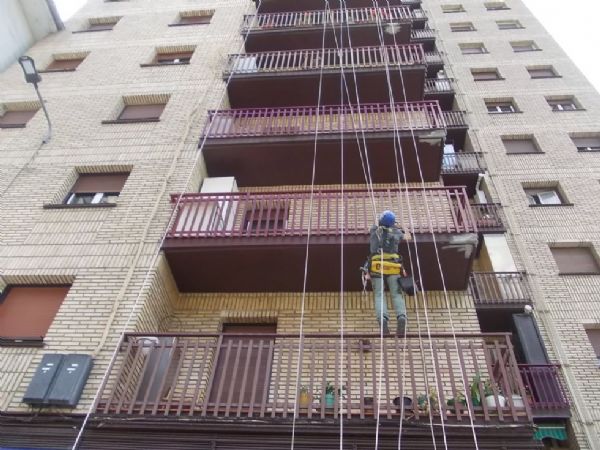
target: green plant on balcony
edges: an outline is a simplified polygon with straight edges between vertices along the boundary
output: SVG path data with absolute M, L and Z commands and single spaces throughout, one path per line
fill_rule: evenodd
M 427 413 L 431 407 L 431 411 L 435 411 L 439 410 L 438 396 L 435 388 L 430 388 L 428 394 L 420 394 L 417 398 L 417 404 L 421 410 Z

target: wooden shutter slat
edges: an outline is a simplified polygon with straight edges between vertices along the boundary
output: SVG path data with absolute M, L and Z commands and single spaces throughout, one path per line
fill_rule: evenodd
M 520 139 L 518 140 L 508 140 L 504 141 L 504 143 L 507 153 L 528 153 L 539 152 L 534 143 L 531 139 Z
M 81 174 L 71 190 L 72 193 L 96 193 L 100 192 L 104 193 L 117 192 L 121 192 L 122 189 L 130 173 L 114 173 L 112 174 Z
M 558 266 L 560 273 L 570 274 L 600 273 L 600 268 L 591 250 L 586 247 L 556 247 L 551 249 L 554 258 Z
M 36 337 L 44 337 L 69 290 L 69 287 L 9 287 L 8 291 L 0 305 L 0 336 L 13 338 Z

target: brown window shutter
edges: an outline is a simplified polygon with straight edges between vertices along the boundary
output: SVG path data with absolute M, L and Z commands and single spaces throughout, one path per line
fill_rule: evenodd
M 7 111 L 4 115 L 0 116 L 0 126 L 24 125 L 36 114 L 37 110 L 28 110 L 26 111 Z
M 552 69 L 530 69 L 529 72 L 532 78 L 541 78 L 554 77 L 556 76 Z
M 495 80 L 499 79 L 499 74 L 495 71 L 490 71 L 486 72 L 474 72 L 473 75 L 474 79 L 477 81 L 491 80 Z
M 46 71 L 50 71 L 71 70 L 76 69 L 83 59 L 62 59 L 60 60 L 54 60 L 51 64 L 47 66 Z
M 213 15 L 204 15 L 200 16 L 184 16 L 180 17 L 180 19 L 179 23 L 182 24 L 209 24 L 211 20 L 212 16 Z
M 600 329 L 586 329 L 586 332 L 589 340 L 594 350 L 597 357 L 600 358 Z
M 158 119 L 165 107 L 165 104 L 145 104 L 143 105 L 126 105 L 117 119 L 121 120 L 127 120 Z
M 504 140 L 503 142 L 505 147 L 508 154 L 531 153 L 539 152 L 533 140 L 529 139 L 519 139 L 515 140 L 511 139 L 509 140 Z
M 180 52 L 176 53 L 165 53 L 157 54 L 156 61 L 157 62 L 159 63 L 164 62 L 171 62 L 176 59 L 189 61 L 191 59 L 193 52 Z
M 588 137 L 586 138 L 572 138 L 572 140 L 577 147 L 581 147 L 600 148 L 600 137 Z
M 115 24 L 116 23 L 94 23 L 89 26 L 88 30 L 93 30 L 97 31 L 104 30 L 112 30 Z
M 110 192 L 120 193 L 130 173 L 114 173 L 112 174 L 80 174 L 76 182 L 71 189 L 71 193 L 112 193 Z
M 0 336 L 12 338 L 39 337 L 44 337 L 69 290 L 69 287 L 9 287 L 2 302 L 0 302 Z
M 552 247 L 551 251 L 561 274 L 596 274 L 600 273 L 600 268 L 590 248 L 586 247 Z

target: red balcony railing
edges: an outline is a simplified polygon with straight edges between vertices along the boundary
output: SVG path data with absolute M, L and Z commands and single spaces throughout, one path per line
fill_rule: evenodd
M 382 68 L 389 66 L 412 66 L 425 64 L 425 55 L 421 44 L 407 44 L 395 46 L 349 47 L 341 49 L 334 48 L 281 51 L 250 53 L 230 55 L 225 71 L 226 74 L 246 74 L 309 71 L 317 72 L 322 69 L 327 70 L 343 68 L 353 69 Z
M 345 105 L 339 106 L 240 109 L 209 111 L 209 117 L 211 122 L 207 124 L 205 133 L 211 138 L 235 138 L 261 136 L 281 136 L 314 135 L 317 130 L 319 134 L 367 132 L 384 132 L 438 129 L 445 127 L 444 117 L 437 101 L 397 103 L 392 106 L 388 104 L 365 104 L 358 106 Z
M 425 80 L 425 94 L 454 93 L 454 88 L 452 82 L 449 78 L 429 78 Z
M 465 111 L 443 111 L 443 115 L 445 124 L 446 124 L 447 128 L 463 128 L 467 126 L 465 115 Z
M 468 409 L 473 410 L 475 422 L 483 423 L 500 420 L 506 422 L 527 422 L 531 420 L 530 409 L 514 356 L 509 336 L 504 334 L 459 334 L 455 339 L 448 335 L 417 336 L 409 334 L 405 340 L 375 335 L 346 334 L 343 351 L 338 335 L 305 335 L 301 340 L 297 335 L 257 334 L 250 335 L 230 334 L 127 334 L 100 394 L 95 413 L 164 416 L 216 416 L 232 418 L 289 418 L 294 416 L 312 419 L 340 418 L 368 419 L 376 417 L 399 418 L 403 409 L 405 418 L 429 421 L 429 411 L 438 421 L 440 416 L 469 423 Z M 485 380 L 493 389 L 493 398 L 486 401 L 484 389 Z M 379 367 L 380 355 L 384 364 Z
M 254 192 L 211 194 L 192 193 L 172 196 L 172 202 L 177 204 L 176 218 L 168 234 L 169 238 L 257 237 L 306 236 L 310 230 L 312 236 L 338 236 L 343 230 L 344 235 L 367 235 L 378 211 L 391 208 L 396 211 L 399 225 L 415 233 L 471 233 L 477 231 L 464 187 L 444 188 L 412 189 L 405 190 L 377 189 L 370 193 L 364 190 L 328 191 L 316 191 L 311 202 L 310 192 L 278 192 L 268 193 Z M 425 212 L 428 204 L 430 216 Z M 343 208 L 345 212 L 343 217 L 340 212 Z
M 476 306 L 490 306 L 509 305 L 518 306 L 531 301 L 531 293 L 529 284 L 525 273 L 521 272 L 472 272 L 470 276 L 470 290 L 475 302 Z
M 506 230 L 502 216 L 502 206 L 497 203 L 474 203 L 470 205 L 479 231 L 484 233 L 503 232 Z
M 569 408 L 569 402 L 560 378 L 560 366 L 556 364 L 538 365 L 519 364 L 519 370 L 526 389 L 529 395 L 532 409 L 549 411 L 554 410 L 564 410 Z
M 354 8 L 323 10 L 317 10 L 273 13 L 250 15 L 245 15 L 242 27 L 243 32 L 284 28 L 298 28 L 328 25 L 345 25 L 375 23 L 379 21 L 383 23 L 405 21 L 418 18 L 415 11 L 406 6 L 393 6 L 389 8 Z
M 434 39 L 435 37 L 435 30 L 430 28 L 426 26 L 425 28 L 421 29 L 413 29 L 411 32 L 411 37 L 413 40 L 426 39 Z

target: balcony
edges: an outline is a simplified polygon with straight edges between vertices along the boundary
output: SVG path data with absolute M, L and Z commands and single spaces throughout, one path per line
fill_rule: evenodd
M 519 370 L 526 389 L 534 418 L 570 418 L 570 412 L 569 402 L 561 380 L 560 371 L 560 365 L 555 364 L 537 365 L 519 364 Z
M 324 10 L 248 15 L 244 17 L 242 32 L 246 37 L 245 48 L 246 52 L 258 52 L 327 47 L 325 48 L 372 46 L 381 45 L 379 30 L 381 25 L 387 32 L 382 34 L 386 45 L 411 43 L 411 22 L 423 20 L 406 6 L 396 6 L 389 8 L 354 8 L 343 10 Z
M 526 274 L 522 272 L 472 272 L 470 276 L 469 288 L 477 308 L 501 308 L 520 309 L 526 304 L 531 303 L 531 293 Z
M 412 29 L 411 34 L 411 42 L 417 44 L 422 44 L 424 48 L 425 52 L 433 52 L 435 49 L 435 41 L 436 35 L 434 30 L 426 26 L 422 29 Z
M 308 240 L 309 258 L 306 289 L 315 292 L 339 291 L 340 287 L 340 248 L 344 245 L 344 291 L 361 291 L 362 286 L 358 270 L 367 258 L 369 229 L 379 211 L 390 208 L 397 213 L 398 224 L 415 235 L 411 248 L 417 245 L 424 286 L 427 290 L 441 290 L 442 286 L 436 250 L 438 254 L 448 290 L 466 290 L 477 241 L 477 230 L 464 188 L 395 189 L 316 191 L 311 199 L 310 192 L 281 192 L 201 194 L 172 195 L 172 201 L 177 209 L 175 219 L 167 235 L 163 248 L 180 292 L 298 292 L 303 290 L 304 265 Z M 408 245 L 405 241 L 399 249 L 408 268 L 410 261 Z M 232 283 L 223 274 L 231 271 L 234 265 L 236 282 Z
M 425 181 L 438 181 L 442 164 L 443 141 L 445 136 L 443 117 L 437 102 L 396 103 L 393 108 L 388 104 L 364 104 L 359 107 L 350 105 L 338 106 L 223 110 L 210 112 L 210 121 L 206 126 L 203 154 L 209 177 L 235 176 L 239 186 L 311 185 L 313 158 L 316 158 L 315 184 L 339 184 L 341 180 L 340 167 L 342 149 L 344 157 L 344 182 L 365 184 L 365 166 L 369 165 L 374 183 L 398 183 L 395 144 L 400 141 L 400 179 L 411 181 L 421 181 L 421 172 Z
M 324 8 L 325 4 L 324 0 L 304 0 L 301 2 L 294 0 L 254 0 L 261 13 L 266 13 L 289 12 L 311 10 L 319 10 Z M 330 0 L 329 4 L 330 10 L 335 10 L 341 7 L 352 8 L 365 8 L 373 7 L 373 0 L 346 0 L 343 4 L 338 0 Z M 378 1 L 375 2 L 381 7 L 388 7 L 386 6 L 397 7 L 406 6 L 414 9 L 420 8 L 421 0 L 400 0 Z
M 471 197 L 475 194 L 476 187 L 479 175 L 485 173 L 485 163 L 481 153 L 473 152 L 456 152 L 454 153 L 447 153 L 443 155 L 442 166 L 441 172 L 443 181 L 445 185 L 452 186 L 461 185 L 466 186 L 468 195 Z
M 425 75 L 425 57 L 421 44 L 409 44 L 396 46 L 352 47 L 339 50 L 335 48 L 249 53 L 230 56 L 224 75 L 228 81 L 228 95 L 231 107 L 236 108 L 298 106 L 306 106 L 348 103 L 389 103 L 388 74 L 390 79 L 394 101 L 422 101 Z M 342 93 L 340 88 L 343 74 L 347 87 Z M 356 98 L 357 88 L 361 98 Z
M 286 424 L 295 416 L 299 425 L 306 423 L 318 424 L 344 417 L 350 427 L 353 419 L 371 425 L 378 415 L 383 425 L 395 424 L 396 432 L 399 418 L 429 425 L 430 413 L 434 422 L 439 424 L 441 417 L 454 428 L 463 424 L 470 431 L 469 408 L 477 425 L 524 424 L 531 422 L 531 410 L 515 359 L 509 334 L 460 334 L 455 338 L 441 334 L 429 336 L 408 335 L 406 340 L 376 335 L 346 334 L 342 353 L 339 335 L 305 335 L 301 341 L 297 335 L 269 334 L 147 334 L 126 334 L 120 346 L 120 352 L 101 389 L 95 411 L 97 415 L 146 416 L 208 420 L 218 418 L 242 424 L 248 420 Z M 485 401 L 484 381 L 489 381 L 494 393 L 493 401 Z M 505 393 L 506 405 L 497 400 L 500 392 Z M 421 432 L 428 434 L 430 430 L 428 425 Z M 329 395 L 325 395 L 327 385 L 331 386 Z M 385 362 L 379 367 L 380 354 Z
M 455 149 L 461 149 L 465 148 L 466 136 L 468 128 L 465 111 L 443 111 L 444 123 L 446 124 L 447 132 L 447 136 L 446 140 L 453 143 Z
M 502 216 L 502 206 L 497 203 L 471 203 L 471 209 L 477 225 L 478 231 L 483 234 L 500 233 L 506 232 L 506 230 Z
M 424 100 L 429 100 L 438 101 L 442 110 L 450 110 L 453 105 L 455 92 L 452 80 L 448 78 L 429 78 L 425 80 L 424 95 Z

